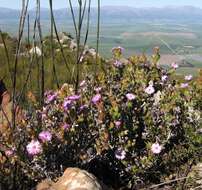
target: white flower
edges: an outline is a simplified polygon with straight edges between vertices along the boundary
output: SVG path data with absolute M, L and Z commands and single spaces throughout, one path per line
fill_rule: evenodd
M 119 148 L 115 151 L 115 157 L 119 160 L 124 160 L 126 156 L 126 153 L 123 149 Z
M 158 143 L 154 143 L 151 147 L 151 150 L 153 154 L 159 154 L 162 150 L 162 146 Z
M 178 64 L 174 62 L 174 63 L 171 64 L 171 66 L 174 70 L 175 69 L 179 68 L 179 65 Z
M 155 91 L 154 87 L 151 85 L 149 85 L 145 90 L 146 93 L 150 95 L 154 93 Z
M 189 81 L 193 79 L 193 76 L 191 75 L 187 75 L 186 77 L 185 75 L 185 80 Z
M 188 107 L 188 118 L 190 121 L 191 122 L 195 122 L 193 121 L 198 122 L 199 122 L 201 118 L 200 113 L 200 111 L 196 110 L 195 111 L 193 107 Z
M 127 99 L 131 101 L 135 99 L 135 95 L 131 93 L 127 93 L 129 94 L 126 94 Z
M 186 88 L 190 85 L 187 83 L 182 83 L 181 86 L 181 88 Z
M 82 82 L 81 80 L 80 87 L 85 87 L 86 83 L 86 81 L 84 79 Z
M 163 75 L 161 78 L 161 79 L 164 83 L 168 78 L 168 76 L 167 75 Z

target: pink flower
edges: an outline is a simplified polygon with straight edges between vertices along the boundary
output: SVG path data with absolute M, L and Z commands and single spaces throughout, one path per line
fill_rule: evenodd
M 96 95 L 92 98 L 92 102 L 95 104 L 99 103 L 100 102 L 102 97 L 100 96 L 102 95 L 98 94 Z
M 149 85 L 145 90 L 146 93 L 150 95 L 154 93 L 155 91 L 154 87 L 151 85 Z
M 72 101 L 77 101 L 82 97 L 79 95 L 71 95 L 73 96 L 69 96 L 68 99 Z
M 185 80 L 189 81 L 193 79 L 193 76 L 191 75 L 187 75 L 186 77 L 185 75 Z
M 126 156 L 126 153 L 123 149 L 119 148 L 115 151 L 115 157 L 119 160 L 124 160 Z
M 43 142 L 48 142 L 52 140 L 52 134 L 48 131 L 42 131 L 39 135 L 39 139 Z
M 134 100 L 135 99 L 135 95 L 131 93 L 127 93 L 129 94 L 126 94 L 127 99 L 130 101 Z
M 15 152 L 11 149 L 5 151 L 5 155 L 8 157 L 11 157 L 14 153 Z
M 96 88 L 95 89 L 96 93 L 100 93 L 100 92 L 102 89 L 102 87 L 98 87 Z
M 35 156 L 42 153 L 43 149 L 42 151 L 42 147 L 39 141 L 37 140 L 32 140 L 26 147 L 26 149 L 29 155 L 34 156 Z
M 55 93 L 53 94 L 49 94 L 47 97 L 46 103 L 50 103 L 55 100 L 56 100 L 57 96 L 57 94 Z
M 159 154 L 162 150 L 162 146 L 158 143 L 154 143 L 151 147 L 151 150 L 153 154 Z
M 181 86 L 181 88 L 186 88 L 190 85 L 187 83 L 182 83 Z
M 175 69 L 179 68 L 179 65 L 178 64 L 174 62 L 174 63 L 171 64 L 171 66 L 174 70 Z
M 123 63 L 120 61 L 117 60 L 113 63 L 114 67 L 118 68 L 122 68 L 123 67 Z
M 118 120 L 119 121 L 116 121 L 114 122 L 116 127 L 119 128 L 122 124 L 122 122 Z
M 66 123 L 61 127 L 65 130 L 66 130 L 70 128 L 70 125 Z
M 82 105 L 81 107 L 80 105 L 79 111 L 81 112 L 87 109 L 88 107 L 88 105 Z
M 42 115 L 42 120 L 44 120 L 48 117 L 47 116 L 45 113 L 42 113 L 41 117 Z
M 63 107 L 65 110 L 69 110 L 67 109 L 71 108 L 72 102 L 71 100 L 65 99 L 63 103 Z

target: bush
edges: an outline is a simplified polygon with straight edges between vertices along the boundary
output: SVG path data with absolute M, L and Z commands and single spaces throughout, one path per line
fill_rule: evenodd
M 122 48 L 113 48 L 113 59 L 105 67 L 107 72 L 99 73 L 96 80 L 90 75 L 82 82 L 76 95 L 71 86 L 65 83 L 59 91 L 47 91 L 45 95 L 45 103 L 43 109 L 39 109 L 34 97 L 29 99 L 34 108 L 27 110 L 24 117 L 10 135 L 1 137 L 2 145 L 7 148 L 2 151 L 1 178 L 2 186 L 12 189 L 16 188 L 23 189 L 34 187 L 36 183 L 45 178 L 55 179 L 60 176 L 66 167 L 75 166 L 89 170 L 108 185 L 117 189 L 123 187 L 131 189 L 141 184 L 145 187 L 151 184 L 161 182 L 171 175 L 182 176 L 190 163 L 198 161 L 201 154 L 200 147 L 202 140 L 201 136 L 198 132 L 201 126 L 201 110 L 199 90 L 191 76 L 187 76 L 182 83 L 172 78 L 178 65 L 173 64 L 171 69 L 165 70 L 159 67 L 157 63 L 159 58 L 158 50 L 149 62 L 145 55 L 131 57 L 123 63 Z

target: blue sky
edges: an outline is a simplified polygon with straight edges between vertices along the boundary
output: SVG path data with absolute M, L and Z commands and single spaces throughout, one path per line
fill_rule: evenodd
M 202 8 L 202 0 L 101 0 L 102 7 L 103 6 L 109 5 L 118 6 L 124 6 L 143 7 L 155 7 L 174 6 L 180 6 L 189 5 L 193 6 L 200 7 Z M 20 8 L 22 0 L 0 0 L 0 7 L 16 8 Z M 68 0 L 53 0 L 54 7 L 57 9 L 58 8 L 63 8 L 68 6 Z M 49 0 L 41 0 L 41 6 L 44 7 L 48 7 L 48 4 Z M 30 0 L 30 8 L 33 8 L 35 5 L 35 1 L 37 0 Z M 92 1 L 93 6 L 97 6 L 96 5 L 97 0 L 92 0 Z M 72 0 L 72 2 L 77 2 L 77 0 Z

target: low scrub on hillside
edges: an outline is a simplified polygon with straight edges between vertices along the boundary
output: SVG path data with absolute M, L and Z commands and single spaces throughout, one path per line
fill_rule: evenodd
M 187 176 L 192 165 L 198 162 L 201 156 L 201 145 L 202 141 L 201 132 L 201 92 L 202 88 L 193 81 L 191 75 L 185 76 L 184 80 L 177 80 L 173 77 L 178 65 L 174 63 L 168 71 L 158 67 L 159 53 L 158 48 L 149 61 L 144 55 L 131 57 L 127 60 L 123 58 L 123 50 L 120 46 L 112 50 L 113 57 L 103 71 L 98 73 L 96 78 L 89 73 L 80 84 L 76 94 L 71 84 L 63 84 L 59 90 L 46 90 L 44 107 L 40 109 L 34 95 L 29 92 L 29 109 L 24 111 L 24 115 L 18 122 L 17 126 L 0 137 L 1 143 L 1 163 L 0 178 L 3 189 L 15 189 L 30 189 L 43 179 L 47 178 L 56 179 L 60 176 L 66 168 L 74 166 L 86 169 L 93 173 L 108 186 L 117 189 L 131 189 L 146 188 L 153 184 L 157 184 L 166 180 Z M 174 183 L 175 186 L 183 184 Z

